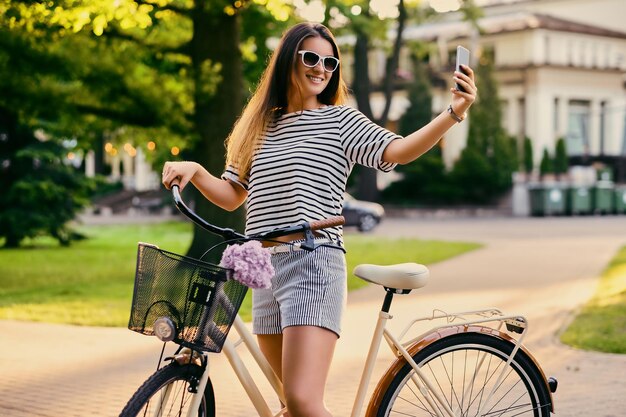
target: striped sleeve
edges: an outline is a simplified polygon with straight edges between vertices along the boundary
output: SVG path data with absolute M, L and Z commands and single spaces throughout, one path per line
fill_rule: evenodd
M 386 172 L 391 171 L 397 164 L 386 162 L 382 160 L 383 153 L 388 144 L 395 139 L 402 139 L 402 137 L 374 123 L 358 110 L 346 106 L 341 113 L 339 123 L 341 140 L 346 156 L 351 163 L 355 163 Z
M 221 175 L 221 179 L 225 180 L 230 181 L 241 186 L 244 190 L 249 191 L 249 178 L 247 177 L 243 180 L 239 179 L 239 174 L 237 168 L 229 164 L 226 168 L 223 174 Z

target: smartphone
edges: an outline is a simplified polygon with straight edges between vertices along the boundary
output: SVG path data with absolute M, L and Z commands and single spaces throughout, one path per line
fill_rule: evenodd
M 456 51 L 456 71 L 466 73 L 462 70 L 461 65 L 469 66 L 470 53 L 469 50 L 459 45 Z M 466 92 L 462 86 L 455 82 L 455 88 L 462 92 Z

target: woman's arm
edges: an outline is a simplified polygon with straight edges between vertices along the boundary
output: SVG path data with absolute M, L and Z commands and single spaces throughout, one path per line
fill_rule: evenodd
M 178 180 L 181 191 L 190 181 L 210 202 L 228 211 L 233 211 L 242 205 L 247 196 L 247 191 L 242 187 L 232 182 L 218 178 L 212 175 L 198 163 L 185 161 L 183 162 L 166 162 L 163 169 L 162 178 L 162 182 L 167 189 L 170 189 L 173 181 Z
M 395 140 L 388 144 L 381 159 L 386 162 L 404 164 L 411 162 L 433 147 L 448 130 L 457 123 L 447 109 L 429 123 L 413 133 L 407 136 L 402 140 Z M 451 104 L 453 113 L 458 116 L 464 115 L 476 98 L 477 89 L 474 83 L 474 75 L 473 70 L 469 67 L 463 66 L 464 71 L 466 71 L 467 75 L 456 71 L 453 78 L 455 82 L 463 86 L 467 92 L 462 92 L 454 88 L 451 89 L 452 95 L 452 100 Z

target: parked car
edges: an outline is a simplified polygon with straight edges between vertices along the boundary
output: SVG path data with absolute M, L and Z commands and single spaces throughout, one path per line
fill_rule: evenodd
M 345 218 L 345 226 L 356 226 L 359 231 L 366 232 L 371 230 L 378 225 L 384 215 L 384 209 L 381 205 L 376 203 L 357 200 L 347 193 L 344 196 L 344 202 L 342 214 Z

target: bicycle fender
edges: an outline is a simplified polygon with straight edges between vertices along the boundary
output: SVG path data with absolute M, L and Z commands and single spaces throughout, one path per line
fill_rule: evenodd
M 406 350 L 412 357 L 419 351 L 437 341 L 450 336 L 461 333 L 478 333 L 487 334 L 514 344 L 517 342 L 510 336 L 499 330 L 483 326 L 475 325 L 461 325 L 440 329 L 432 332 L 410 345 Z M 387 387 L 407 362 L 404 357 L 398 357 L 391 365 L 379 381 L 370 398 L 365 416 L 368 417 L 376 417 L 376 412 L 380 406 Z M 552 393 L 549 387 L 547 378 L 543 370 L 537 361 L 524 345 L 520 345 L 520 351 L 528 357 L 538 370 L 541 376 L 547 391 L 550 397 L 550 402 L 551 412 L 554 413 L 554 403 Z

